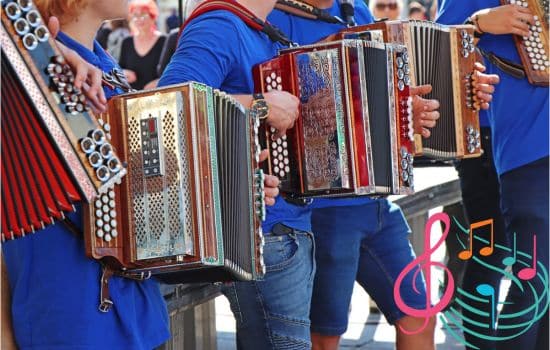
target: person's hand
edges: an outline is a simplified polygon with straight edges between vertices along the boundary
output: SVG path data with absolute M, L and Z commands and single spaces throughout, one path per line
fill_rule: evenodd
M 278 138 L 282 136 L 286 133 L 286 130 L 292 128 L 299 115 L 299 99 L 290 93 L 283 91 L 272 91 L 264 94 L 265 101 L 267 102 L 269 109 L 269 113 L 267 117 L 267 123 L 272 127 L 276 129 L 277 131 L 274 137 Z
M 497 7 L 481 10 L 472 15 L 472 19 L 477 16 L 477 28 L 483 32 L 494 34 L 515 34 L 525 37 L 529 37 L 529 25 L 533 25 L 535 22 L 533 15 L 529 9 L 518 5 L 505 5 Z
M 68 48 L 60 42 L 56 42 L 60 51 L 63 55 L 66 61 L 75 73 L 74 86 L 83 92 L 92 108 L 97 112 L 105 112 L 107 108 L 107 102 L 102 85 L 102 80 L 103 72 L 99 69 L 86 61 L 73 50 Z M 59 32 L 59 21 L 55 16 L 48 19 L 48 28 L 51 34 L 52 38 L 55 38 Z
M 137 80 L 137 76 L 135 72 L 131 70 L 125 69 L 123 71 L 125 75 L 127 80 L 129 84 L 136 82 Z
M 438 101 L 433 99 L 425 99 L 420 96 L 428 94 L 432 91 L 432 85 L 422 85 L 415 87 L 411 87 L 410 94 L 412 97 L 413 119 L 413 124 L 415 129 L 415 133 L 419 133 L 425 138 L 429 138 L 431 134 L 429 128 L 435 127 L 436 123 L 440 116 L 438 110 L 440 105 Z
M 279 189 L 278 187 L 280 183 L 279 179 L 275 176 L 266 174 L 264 180 L 264 189 L 265 199 L 264 201 L 266 206 L 273 206 L 275 203 L 275 199 L 279 193 Z M 264 149 L 260 154 L 260 162 L 265 161 L 268 157 L 269 151 Z
M 475 70 L 472 78 L 473 82 L 473 86 L 476 91 L 476 95 L 477 99 L 475 106 L 485 110 L 489 109 L 490 105 L 489 104 L 492 100 L 495 89 L 495 85 L 499 83 L 500 80 L 498 75 L 494 74 L 486 74 L 484 73 L 486 69 L 484 65 L 477 61 L 475 65 Z

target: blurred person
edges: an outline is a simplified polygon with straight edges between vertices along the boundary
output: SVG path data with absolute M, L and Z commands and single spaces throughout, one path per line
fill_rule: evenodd
M 121 49 L 123 40 L 130 36 L 130 32 L 128 26 L 127 20 L 112 20 L 111 25 L 112 30 L 108 37 L 107 42 L 107 46 L 106 51 L 118 62 L 120 59 Z
M 158 75 L 156 70 L 165 40 L 165 36 L 157 30 L 156 21 L 158 17 L 159 11 L 155 1 L 151 0 L 137 0 L 129 4 L 129 20 L 131 23 L 132 35 L 123 40 L 121 50 L 119 64 L 123 69 L 128 81 L 132 87 L 137 90 L 155 88 Z
M 411 20 L 425 20 L 427 19 L 426 14 L 426 9 L 421 3 L 414 1 L 409 4 L 409 9 L 408 18 Z
M 179 17 L 177 13 L 177 9 L 173 8 L 171 10 L 171 14 L 167 17 L 165 22 L 166 26 L 166 32 L 168 33 L 173 29 L 179 28 L 180 24 L 180 22 Z
M 386 18 L 390 20 L 395 20 L 399 19 L 403 6 L 402 0 L 371 0 L 370 4 L 370 8 L 371 12 L 375 19 L 382 19 Z

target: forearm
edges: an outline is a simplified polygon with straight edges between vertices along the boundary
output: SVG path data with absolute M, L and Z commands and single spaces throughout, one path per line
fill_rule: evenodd
M 6 350 L 12 350 L 17 349 L 13 332 L 11 314 L 11 300 L 8 277 L 6 271 L 4 260 L 2 255 L 1 262 L 1 314 L 1 349 Z

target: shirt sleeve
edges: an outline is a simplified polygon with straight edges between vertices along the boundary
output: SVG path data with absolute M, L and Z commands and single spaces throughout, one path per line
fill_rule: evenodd
M 218 16 L 213 17 L 208 14 L 193 21 L 187 26 L 178 41 L 177 48 L 170 62 L 163 73 L 159 82 L 159 86 L 163 86 L 182 83 L 189 81 L 195 81 L 206 84 L 215 88 L 219 88 L 232 69 L 233 64 L 237 62 L 236 58 L 240 56 L 240 41 L 236 26 L 228 17 Z
M 438 10 L 436 21 L 438 23 L 449 25 L 455 25 L 464 23 L 467 18 L 477 11 L 485 7 L 480 5 L 480 1 L 476 0 L 471 0 L 467 1 L 461 0 L 442 0 L 439 5 Z M 485 6 L 490 7 L 492 6 Z

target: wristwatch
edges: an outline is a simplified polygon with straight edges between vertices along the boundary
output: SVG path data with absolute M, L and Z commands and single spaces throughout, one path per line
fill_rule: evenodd
M 267 118 L 269 111 L 269 107 L 262 93 L 255 93 L 257 94 L 253 94 L 253 100 L 251 106 L 251 110 L 256 113 L 258 118 L 261 120 L 263 120 Z
M 480 38 L 483 33 L 484 35 L 484 33 L 480 28 L 478 22 L 478 14 L 474 14 L 473 16 L 468 17 L 464 23 L 465 24 L 474 26 L 474 37 L 476 38 Z

